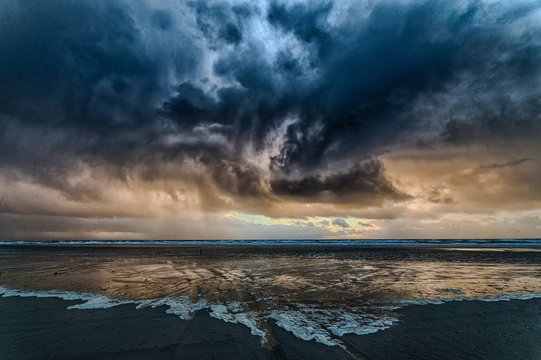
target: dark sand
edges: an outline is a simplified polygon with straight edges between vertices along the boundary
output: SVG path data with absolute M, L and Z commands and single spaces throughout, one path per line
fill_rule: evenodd
M 423 305 L 406 307 L 399 311 L 403 316 L 398 326 L 373 334 L 358 336 L 346 335 L 342 340 L 360 351 L 369 359 L 524 359 L 541 360 L 541 299 L 493 302 L 467 301 L 447 303 L 440 305 Z
M 352 357 L 338 347 L 331 347 L 298 339 L 288 332 L 275 326 L 273 330 L 279 344 L 271 350 L 262 348 L 257 337 L 251 335 L 246 327 L 211 318 L 204 312 L 199 312 L 192 321 L 184 321 L 165 313 L 163 308 L 135 310 L 133 306 L 126 305 L 108 309 L 84 310 L 66 310 L 67 306 L 78 302 L 64 300 L 10 297 L 0 299 L 0 360 L 23 359 L 250 359 L 348 359 Z M 399 324 L 393 328 L 373 334 L 361 336 L 346 335 L 344 339 L 360 359 L 541 359 L 541 299 L 534 300 L 501 302 L 454 302 L 441 305 L 411 306 L 398 311 L 403 315 Z

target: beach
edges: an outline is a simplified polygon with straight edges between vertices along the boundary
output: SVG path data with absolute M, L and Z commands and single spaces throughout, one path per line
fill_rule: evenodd
M 171 244 L 86 245 L 82 244 L 0 245 L 0 353 L 4 359 L 311 359 L 537 359 L 541 357 L 541 253 L 538 248 L 479 247 L 478 243 L 466 248 L 427 245 L 374 247 L 344 245 L 322 246 L 281 246 L 248 243 L 223 246 Z
M 278 344 L 271 348 L 262 347 L 246 327 L 221 321 L 210 317 L 202 310 L 190 321 L 183 321 L 159 308 L 136 310 L 133 306 L 124 305 L 107 309 L 79 310 L 66 310 L 67 306 L 77 302 L 52 299 L 9 297 L 0 299 L 0 351 L 4 360 L 43 359 L 254 359 L 486 359 L 539 359 L 541 355 L 541 299 L 492 302 L 469 301 L 453 302 L 437 305 L 418 305 L 406 307 L 398 311 L 401 315 L 400 322 L 389 329 L 366 335 L 346 335 L 345 340 L 355 353 L 349 354 L 338 346 L 328 346 L 296 338 L 291 333 L 273 325 Z

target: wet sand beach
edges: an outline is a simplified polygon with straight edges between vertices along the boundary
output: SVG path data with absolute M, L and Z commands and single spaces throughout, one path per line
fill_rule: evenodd
M 44 359 L 184 359 L 204 360 L 209 359 L 322 359 L 518 359 L 541 359 L 541 299 L 489 302 L 470 301 L 452 302 L 439 305 L 421 305 L 409 306 L 399 310 L 401 321 L 390 329 L 363 336 L 346 335 L 344 339 L 356 353 L 351 355 L 338 346 L 327 346 L 311 341 L 303 341 L 273 324 L 273 330 L 278 341 L 277 345 L 269 349 L 260 346 L 258 339 L 250 334 L 248 328 L 211 318 L 201 311 L 191 321 L 183 321 L 159 308 L 136 310 L 133 306 L 124 305 L 108 309 L 78 310 L 66 310 L 67 306 L 77 302 L 51 299 L 9 297 L 0 299 L 0 351 L 3 360 Z
M 541 253 L 538 248 L 477 248 L 428 247 L 274 246 L 81 245 L 21 246 L 12 244 L 0 247 L 0 359 L 125 359 L 171 358 L 188 359 L 448 359 L 467 358 L 490 359 L 539 359 L 541 314 Z

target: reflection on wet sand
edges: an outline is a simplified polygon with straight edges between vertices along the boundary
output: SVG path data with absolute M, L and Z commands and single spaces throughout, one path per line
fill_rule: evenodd
M 369 257 L 359 253 L 310 252 L 290 254 L 286 252 L 265 254 L 251 253 L 227 255 L 227 250 L 222 254 L 203 256 L 193 255 L 188 252 L 177 253 L 163 252 L 147 255 L 142 251 L 127 250 L 122 254 L 93 249 L 80 249 L 68 251 L 0 252 L 1 279 L 4 285 L 31 290 L 65 290 L 105 294 L 117 299 L 148 299 L 175 295 L 204 296 L 212 302 L 245 300 L 248 295 L 260 300 L 270 297 L 276 301 L 311 303 L 345 303 L 355 305 L 392 302 L 399 299 L 429 299 L 453 297 L 459 293 L 464 297 L 477 297 L 496 296 L 505 293 L 527 293 L 541 291 L 541 264 L 533 260 L 541 256 L 529 256 L 521 260 L 520 254 L 515 254 L 516 261 L 498 261 L 496 254 L 463 257 L 453 256 L 431 260 L 426 251 L 417 253 L 413 251 L 390 257 L 387 251 L 378 253 L 373 250 Z
M 25 249 L 13 248 L 0 250 L 0 284 L 15 289 L 47 291 L 52 290 L 99 294 L 115 299 L 137 301 L 168 298 L 188 298 L 194 305 L 204 299 L 205 303 L 213 306 L 211 315 L 233 322 L 244 322 L 256 332 L 260 330 L 267 334 L 266 341 L 273 343 L 265 321 L 272 319 L 301 338 L 312 338 L 332 346 L 334 339 L 348 332 L 359 333 L 374 331 L 379 320 L 381 328 L 391 325 L 389 310 L 392 306 L 406 302 L 462 298 L 488 298 L 501 296 L 541 293 L 541 252 L 455 252 L 446 250 L 416 249 L 400 250 L 384 249 L 339 251 L 315 249 L 278 250 L 222 248 L 218 249 L 176 248 L 161 247 L 149 248 L 74 248 Z M 298 330 L 306 327 L 316 329 L 310 334 L 302 333 Z

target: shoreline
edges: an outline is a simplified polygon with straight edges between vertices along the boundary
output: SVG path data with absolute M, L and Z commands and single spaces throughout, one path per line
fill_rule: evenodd
M 378 306 L 373 304 L 374 308 L 391 310 L 386 315 L 376 320 L 371 324 L 366 324 L 361 328 L 350 329 L 344 328 L 345 332 L 340 332 L 336 334 L 317 331 L 312 334 L 296 333 L 303 328 L 296 324 L 287 322 L 287 313 L 280 315 L 276 312 L 265 315 L 261 313 L 254 315 L 251 311 L 231 312 L 230 304 L 208 303 L 205 298 L 201 298 L 195 303 L 187 296 L 183 296 L 147 299 L 116 299 L 103 294 L 97 294 L 81 292 L 50 290 L 46 291 L 38 290 L 13 289 L 0 285 L 0 298 L 12 298 L 58 299 L 65 301 L 76 301 L 74 305 L 67 306 L 65 310 L 93 310 L 108 309 L 121 306 L 132 306 L 137 310 L 149 308 L 162 308 L 165 313 L 174 315 L 182 320 L 189 321 L 199 312 L 206 312 L 209 316 L 222 321 L 247 327 L 253 336 L 259 337 L 261 345 L 266 345 L 273 332 L 268 332 L 268 326 L 261 327 L 259 321 L 272 322 L 301 340 L 308 341 L 314 340 L 319 343 L 329 346 L 339 346 L 346 349 L 347 345 L 343 340 L 345 334 L 364 335 L 386 330 L 397 325 L 401 316 L 400 311 L 407 307 L 415 306 L 438 305 L 456 302 L 485 302 L 522 301 L 536 299 L 541 300 L 541 293 L 509 294 L 503 294 L 499 296 L 490 296 L 483 298 L 467 298 L 463 297 L 419 300 L 405 300 L 392 304 Z M 233 301 L 234 307 L 243 308 L 242 304 Z
M 333 239 L 306 239 L 294 240 L 283 239 L 203 240 L 75 240 L 0 240 L 0 249 L 19 248 L 116 248 L 120 247 L 125 249 L 134 248 L 181 248 L 210 249 L 214 248 L 221 249 L 240 249 L 244 248 L 271 249 L 275 248 L 290 249 L 349 249 L 429 249 L 433 250 L 437 249 L 458 250 L 465 249 L 478 250 L 488 250 L 492 249 L 509 250 L 523 249 L 533 251 L 541 251 L 541 238 L 499 238 L 497 239 Z
M 252 335 L 246 326 L 229 323 L 210 317 L 207 310 L 197 311 L 193 319 L 186 321 L 165 312 L 166 307 L 136 309 L 134 304 L 125 304 L 103 309 L 65 309 L 82 303 L 76 300 L 63 300 L 56 298 L 14 297 L 0 297 L 0 353 L 3 359 L 60 358 L 89 359 L 99 355 L 103 358 L 119 359 L 160 358 L 164 356 L 193 359 L 347 359 L 355 358 L 380 359 L 464 358 L 471 357 L 482 359 L 538 359 L 541 353 L 541 299 L 497 301 L 453 301 L 435 305 L 408 305 L 395 311 L 401 318 L 397 324 L 387 329 L 364 335 L 347 334 L 342 338 L 350 353 L 337 346 L 326 346 L 313 341 L 302 340 L 270 321 L 276 342 L 271 349 L 262 348 L 258 337 Z M 130 336 L 120 336 L 122 328 L 134 333 Z

